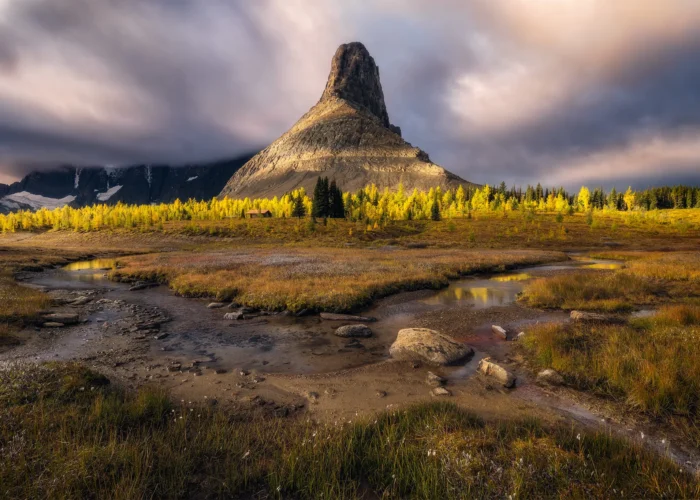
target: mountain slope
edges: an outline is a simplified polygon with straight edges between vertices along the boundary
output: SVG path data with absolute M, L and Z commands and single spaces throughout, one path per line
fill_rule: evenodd
M 471 184 L 432 162 L 427 154 L 402 139 L 399 128 L 390 124 L 379 77 L 379 70 L 363 44 L 356 42 L 340 46 L 333 59 L 328 82 L 320 101 L 287 132 L 236 172 L 221 193 L 221 197 L 272 197 L 303 186 L 310 193 L 319 174 L 334 179 L 344 191 L 352 191 L 371 183 L 394 189 L 401 183 L 407 189 L 427 189 L 434 186 L 451 187 Z
M 168 166 L 136 166 L 119 168 L 105 167 L 87 167 L 83 168 L 67 166 L 48 171 L 31 173 L 21 180 L 5 188 L 0 184 L 0 213 L 23 209 L 56 208 L 66 205 L 83 206 L 98 203 L 114 204 L 121 202 L 132 204 L 169 203 L 177 199 L 185 200 L 191 198 L 205 200 L 215 197 L 231 176 L 250 159 L 250 155 L 233 159 L 207 164 L 176 167 Z

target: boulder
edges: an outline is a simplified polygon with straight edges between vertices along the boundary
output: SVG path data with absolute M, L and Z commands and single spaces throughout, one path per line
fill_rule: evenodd
M 65 325 L 71 325 L 79 323 L 79 315 L 75 313 L 52 313 L 44 316 L 44 319 L 48 322 L 52 322 L 61 323 Z
M 505 388 L 511 388 L 515 386 L 516 378 L 514 375 L 499 365 L 491 361 L 489 357 L 483 359 L 479 362 L 478 369 L 479 372 L 485 375 L 497 379 Z
M 375 318 L 359 316 L 343 314 L 329 313 L 324 312 L 320 314 L 320 318 L 324 320 L 337 321 L 344 321 L 367 322 L 372 322 L 377 320 Z
M 447 381 L 447 379 L 429 371 L 427 375 L 426 381 L 429 386 L 433 387 L 439 387 L 445 385 Z
M 505 340 L 507 340 L 507 334 L 506 330 L 502 327 L 497 325 L 492 325 L 492 329 L 493 333 L 494 333 Z
M 366 338 L 372 336 L 372 330 L 364 324 L 357 324 L 355 325 L 348 325 L 342 326 L 335 330 L 335 335 L 341 337 L 355 337 Z
M 390 348 L 390 354 L 395 360 L 422 361 L 435 365 L 449 365 L 458 363 L 473 355 L 473 349 L 466 345 L 456 341 L 450 337 L 434 330 L 422 328 L 407 328 L 399 331 L 396 340 Z
M 564 381 L 563 377 L 559 373 L 552 369 L 545 369 L 538 373 L 537 378 L 537 382 L 542 384 L 551 385 L 563 385 Z

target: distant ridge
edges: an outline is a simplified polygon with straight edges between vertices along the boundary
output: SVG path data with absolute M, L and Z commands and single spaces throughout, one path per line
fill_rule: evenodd
M 63 166 L 53 170 L 32 172 L 21 180 L 9 186 L 0 183 L 0 213 L 26 209 L 57 208 L 67 205 L 78 207 L 99 203 L 114 204 L 121 202 L 132 204 L 168 203 L 178 199 L 184 200 L 191 199 L 208 200 L 215 197 L 234 173 L 253 156 L 247 155 L 217 162 L 179 166 L 157 165 L 142 165 L 123 167 L 87 167 Z
M 425 152 L 403 140 L 400 128 L 391 124 L 385 103 L 377 65 L 363 44 L 355 42 L 339 46 L 333 58 L 329 78 L 320 101 L 289 130 L 235 173 L 220 194 L 234 198 L 248 197 L 253 198 L 278 196 L 303 186 L 310 193 L 319 175 L 335 179 L 343 191 L 353 191 L 372 183 L 380 187 L 397 188 L 400 183 L 408 190 L 415 188 L 426 189 L 437 186 L 448 188 L 471 183 L 433 163 Z

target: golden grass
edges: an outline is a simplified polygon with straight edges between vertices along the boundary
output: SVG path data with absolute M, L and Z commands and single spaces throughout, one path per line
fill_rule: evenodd
M 294 312 L 304 310 L 349 311 L 369 304 L 374 299 L 405 290 L 445 287 L 450 279 L 475 272 L 502 271 L 510 268 L 565 259 L 564 255 L 557 252 L 525 251 L 476 251 L 445 249 L 418 249 L 410 250 L 390 247 L 374 249 L 276 249 L 248 247 L 225 251 L 177 252 L 120 258 L 119 263 L 123 268 L 112 272 L 111 276 L 118 280 L 148 279 L 167 282 L 176 293 L 189 297 L 210 296 L 222 300 L 234 300 L 242 305 L 272 310 L 287 309 Z
M 522 301 L 531 307 L 594 310 L 598 310 L 610 312 L 632 310 L 635 306 L 667 302 L 671 300 L 680 300 L 685 297 L 700 297 L 700 252 L 647 252 L 606 253 L 596 255 L 607 258 L 623 258 L 627 261 L 625 267 L 610 273 L 578 273 L 535 280 L 526 287 L 523 294 Z
M 19 322 L 32 319 L 36 316 L 39 311 L 48 307 L 50 303 L 50 298 L 44 293 L 34 289 L 18 284 L 12 277 L 5 274 L 0 274 L 0 322 Z
M 631 407 L 656 417 L 683 416 L 697 427 L 700 407 L 700 304 L 665 305 L 653 317 L 633 320 L 626 326 L 612 325 L 546 324 L 536 326 L 527 331 L 524 342 L 526 352 L 539 368 L 553 368 L 561 373 L 569 384 L 580 389 L 591 390 L 623 400 Z
M 246 410 L 171 403 L 162 392 L 146 388 L 137 393 L 125 393 L 109 385 L 106 379 L 79 366 L 53 364 L 0 371 L 0 444 L 0 493 L 7 498 L 270 498 L 508 498 L 610 498 L 622 494 L 630 498 L 650 497 L 697 498 L 700 492 L 697 480 L 671 462 L 609 435 L 581 432 L 568 426 L 548 426 L 530 418 L 488 423 L 450 403 L 438 403 L 418 405 L 356 421 L 322 425 L 305 418 L 276 419 Z

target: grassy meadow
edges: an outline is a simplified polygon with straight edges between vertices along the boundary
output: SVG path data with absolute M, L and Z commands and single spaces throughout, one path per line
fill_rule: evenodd
M 565 255 L 558 252 L 503 250 L 479 251 L 447 249 L 357 248 L 352 249 L 300 248 L 279 249 L 260 247 L 224 251 L 174 252 L 119 258 L 120 268 L 111 272 L 111 278 L 118 280 L 152 280 L 168 283 L 175 293 L 188 297 L 215 297 L 220 300 L 232 300 L 242 305 L 270 310 L 289 310 L 295 313 L 302 310 L 346 312 L 367 305 L 377 298 L 404 290 L 435 289 L 447 286 L 449 279 L 476 272 L 501 271 L 515 267 L 566 259 Z
M 526 287 L 521 301 L 531 307 L 546 308 L 575 309 L 612 312 L 630 311 L 640 306 L 646 306 L 683 300 L 688 297 L 700 297 L 700 252 L 598 252 L 593 256 L 626 260 L 625 266 L 621 269 L 611 272 L 582 272 L 535 280 Z
M 361 495 L 388 498 L 574 498 L 645 497 L 696 498 L 700 493 L 698 482 L 671 462 L 609 435 L 580 432 L 573 428 L 547 425 L 532 419 L 487 422 L 450 403 L 425 404 L 354 421 L 318 424 L 303 418 L 275 418 L 254 410 L 173 402 L 161 391 L 145 388 L 136 393 L 126 393 L 113 386 L 103 377 L 77 365 L 51 364 L 0 371 L 0 445 L 0 496 L 11 498 L 189 498 L 193 497 L 356 498 Z

